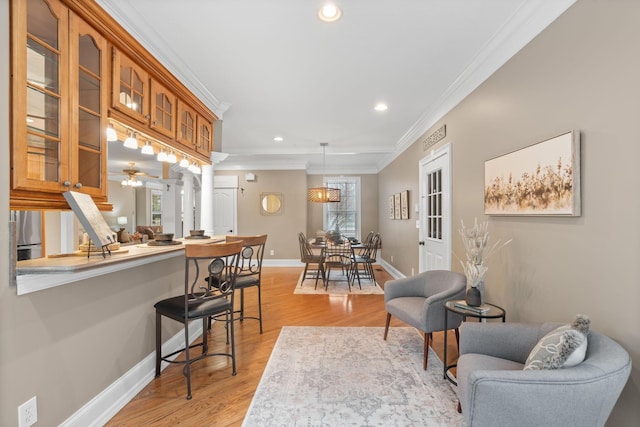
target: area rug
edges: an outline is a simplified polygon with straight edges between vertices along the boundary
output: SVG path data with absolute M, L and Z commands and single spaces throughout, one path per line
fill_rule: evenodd
M 347 281 L 346 276 L 341 276 L 340 272 L 332 271 L 331 278 L 326 291 L 321 277 L 318 281 L 317 289 L 315 277 L 309 276 L 305 279 L 301 273 L 293 294 L 319 294 L 328 295 L 367 294 L 384 294 L 383 290 L 375 281 L 368 279 L 361 278 L 361 290 L 356 278 L 355 284 L 352 284 L 350 291 Z
M 423 339 L 415 329 L 406 327 L 391 328 L 387 341 L 383 341 L 383 328 L 359 327 L 288 327 L 284 326 L 280 334 L 243 423 L 244 427 L 265 426 L 400 426 L 463 427 L 462 414 L 457 413 L 457 398 L 449 382 L 442 377 L 442 363 L 434 353 L 430 350 L 427 371 L 422 370 Z

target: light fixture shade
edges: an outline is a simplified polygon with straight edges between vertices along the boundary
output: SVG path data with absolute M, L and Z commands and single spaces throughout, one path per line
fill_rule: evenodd
M 151 141 L 146 141 L 145 145 L 142 147 L 141 152 L 142 154 L 149 155 L 155 155 L 153 147 L 150 142 Z
M 185 157 L 184 156 L 178 165 L 184 168 L 188 168 L 190 165 L 189 160 Z
M 171 151 L 167 156 L 167 160 L 165 160 L 169 163 L 173 163 L 172 164 L 177 162 L 177 157 L 173 151 Z
M 340 202 L 341 200 L 340 189 L 336 188 L 322 187 L 313 187 L 308 189 L 308 201 L 316 203 L 323 203 Z
M 167 157 L 168 157 L 166 153 L 163 149 L 161 149 L 157 156 L 157 161 L 167 162 Z
M 125 140 L 123 145 L 127 148 L 133 149 L 137 149 L 138 148 L 138 144 L 137 139 L 135 133 L 133 135 L 129 135 Z
M 107 135 L 107 141 L 111 142 L 119 140 L 116 132 L 112 124 L 109 124 L 106 135 Z

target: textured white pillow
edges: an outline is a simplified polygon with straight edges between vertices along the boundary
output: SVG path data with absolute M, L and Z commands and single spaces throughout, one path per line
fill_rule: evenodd
M 524 370 L 555 369 L 574 366 L 582 362 L 585 357 L 587 346 L 587 336 L 590 320 L 585 316 L 579 314 L 571 325 L 564 325 L 557 328 L 545 335 L 536 345 L 530 353 L 525 363 Z

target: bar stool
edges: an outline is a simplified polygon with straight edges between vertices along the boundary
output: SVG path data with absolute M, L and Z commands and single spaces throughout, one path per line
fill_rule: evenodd
M 234 292 L 242 241 L 226 243 L 186 245 L 185 250 L 185 269 L 184 294 L 161 300 L 154 305 L 156 312 L 156 367 L 155 376 L 159 377 L 161 373 L 161 361 L 184 364 L 183 372 L 187 381 L 187 400 L 191 400 L 191 363 L 209 356 L 226 356 L 232 359 L 232 375 L 236 375 L 236 366 L 233 321 Z M 183 348 L 163 356 L 162 351 L 161 321 L 163 316 L 183 323 L 185 344 Z M 229 352 L 215 353 L 208 353 L 207 339 L 211 316 L 223 315 L 228 319 L 227 340 L 230 344 Z M 189 322 L 202 318 L 203 324 L 202 343 L 189 345 Z M 191 357 L 190 350 L 196 347 L 202 347 L 202 353 L 196 357 Z M 185 351 L 185 360 L 177 362 L 173 356 Z M 201 269 L 200 262 L 209 260 L 207 270 Z M 207 283 L 218 283 L 217 287 L 209 287 Z

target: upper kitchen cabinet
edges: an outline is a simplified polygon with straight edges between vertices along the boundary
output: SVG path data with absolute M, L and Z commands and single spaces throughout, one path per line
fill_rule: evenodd
M 175 137 L 176 107 L 176 97 L 167 89 L 155 80 L 151 79 L 151 103 L 150 107 L 151 115 L 149 124 L 151 128 L 172 139 L 176 138 Z
M 197 127 L 198 131 L 197 138 L 196 151 L 199 153 L 208 157 L 211 155 L 211 151 L 213 151 L 213 124 L 212 120 L 200 115 L 199 114 L 197 122 Z
M 98 202 L 106 202 L 106 139 L 102 130 L 106 125 L 106 115 L 108 90 L 105 80 L 107 73 L 107 50 L 106 41 L 58 0 L 13 0 L 11 4 L 12 42 L 12 68 L 11 85 L 12 89 L 11 190 L 11 209 L 58 208 L 68 207 L 61 193 L 70 189 L 91 194 Z
M 113 76 L 112 107 L 134 119 L 142 123 L 149 123 L 149 100 L 150 86 L 148 73 L 141 67 L 128 57 L 118 50 L 114 48 L 113 55 Z
M 70 74 L 72 91 L 77 91 L 71 98 L 71 120 L 74 125 L 71 128 L 71 140 L 76 142 L 71 151 L 73 188 L 97 197 L 105 196 L 107 185 L 107 168 L 106 135 L 104 131 L 107 127 L 108 90 L 107 83 L 108 69 L 106 60 L 108 49 L 106 40 L 90 26 L 72 13 L 70 17 L 71 38 L 71 59 L 72 69 Z
M 180 143 L 201 155 L 209 159 L 210 153 L 213 149 L 213 120 L 205 115 L 196 113 L 195 109 L 192 108 L 186 103 L 179 99 L 178 104 L 178 116 L 177 139 Z

